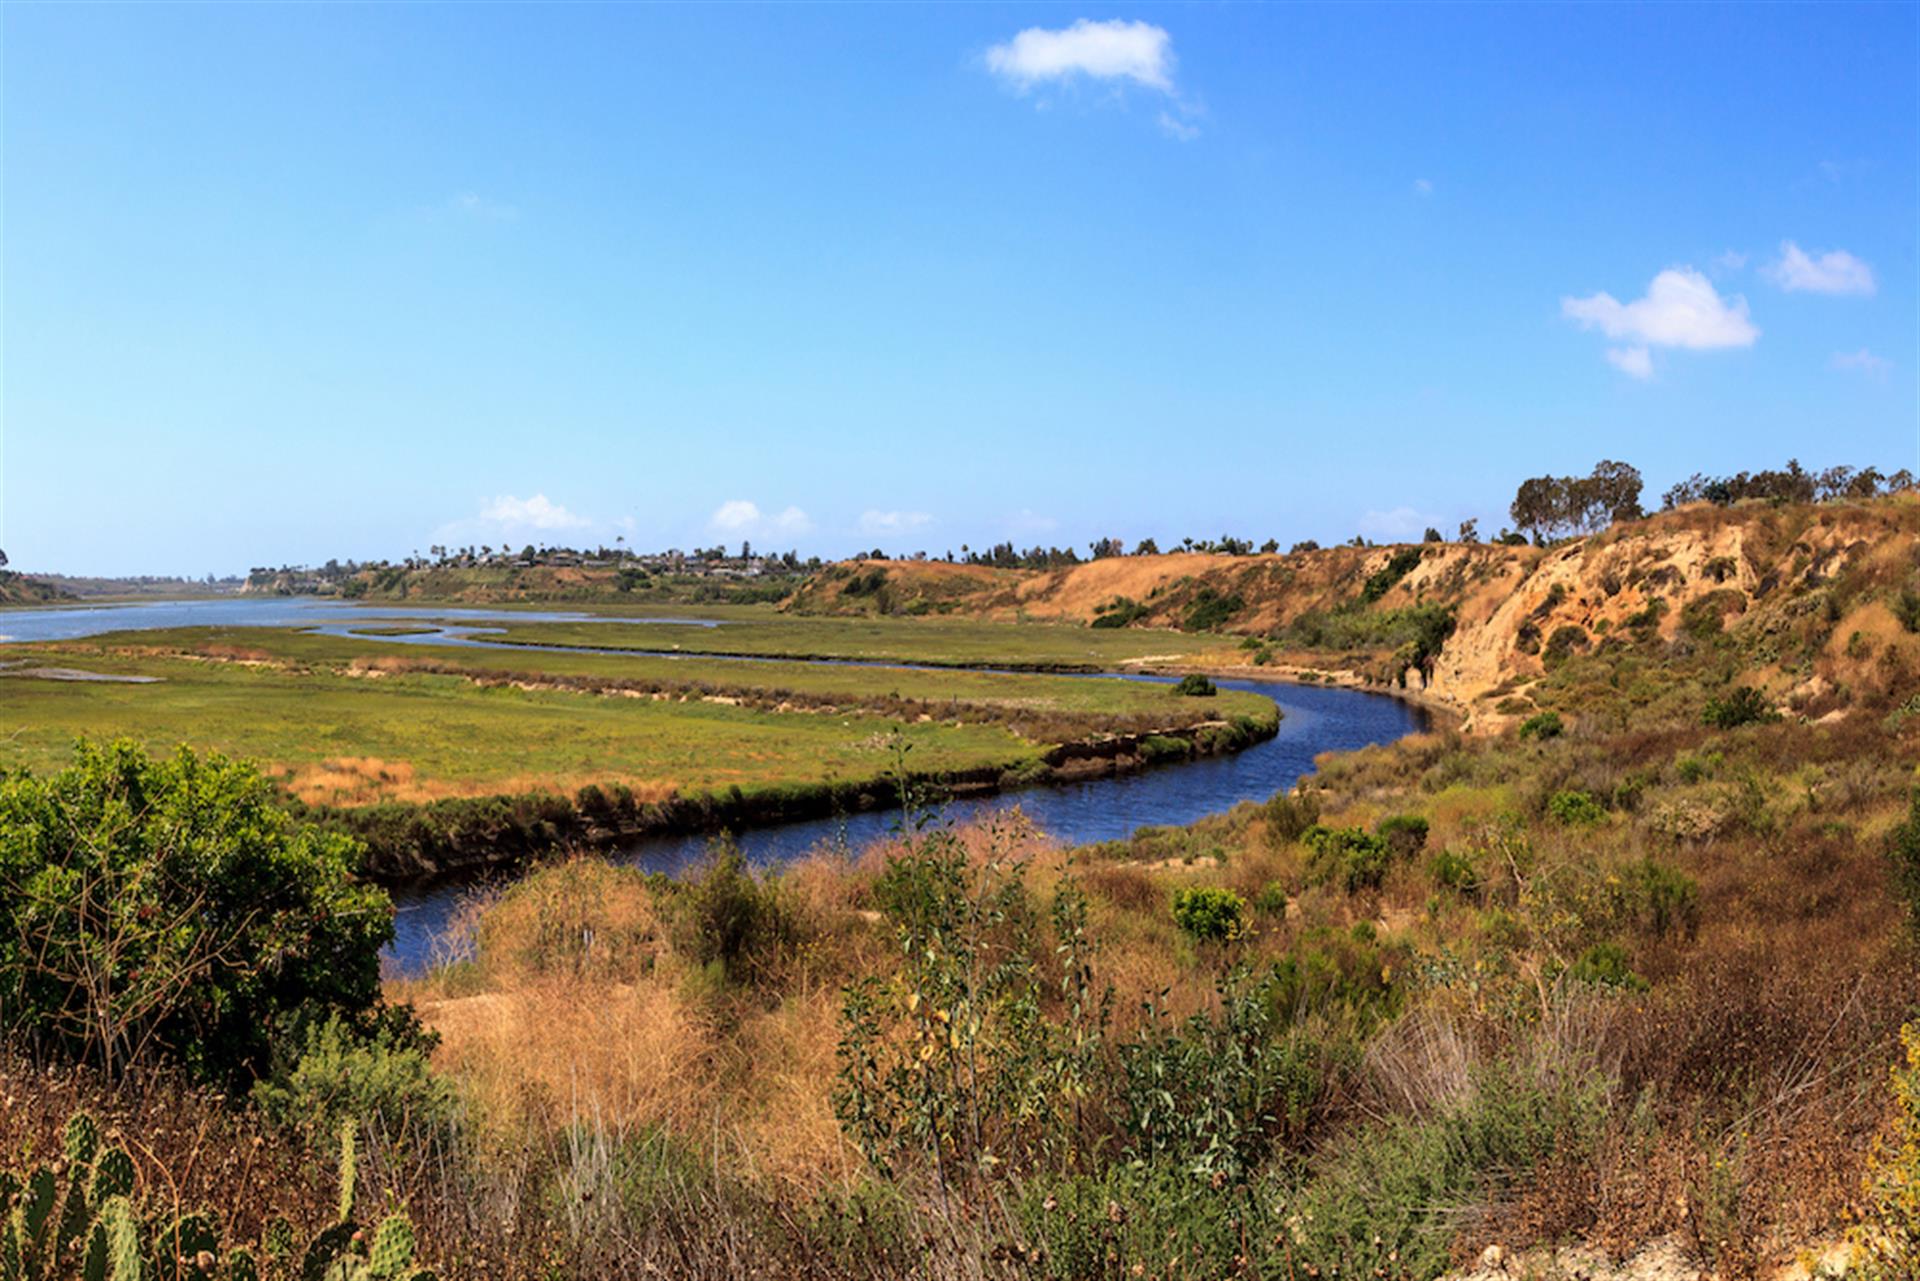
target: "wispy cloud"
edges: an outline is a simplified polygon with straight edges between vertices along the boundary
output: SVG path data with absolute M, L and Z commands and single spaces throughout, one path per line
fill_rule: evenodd
M 722 503 L 710 516 L 708 522 L 709 529 L 716 533 L 747 538 L 770 535 L 800 535 L 812 530 L 812 521 L 804 511 L 796 506 L 789 506 L 776 513 L 765 513 L 753 500 L 733 499 Z
M 1834 370 L 1855 372 L 1876 378 L 1884 378 L 1891 368 L 1892 361 L 1873 353 L 1867 349 L 1863 348 L 1854 352 L 1835 352 L 1829 360 L 1829 367 Z
M 1171 36 L 1164 29 L 1142 21 L 1113 20 L 1098 22 L 1083 18 L 1064 29 L 1027 28 L 1007 42 L 990 47 L 985 56 L 989 70 L 1023 92 L 1045 83 L 1067 81 L 1083 77 L 1100 81 L 1128 80 L 1163 93 L 1173 93 Z
M 1389 510 L 1369 510 L 1359 520 L 1359 530 L 1365 537 L 1389 541 L 1411 541 L 1422 536 L 1425 530 L 1438 524 L 1438 519 L 1425 514 L 1410 506 L 1403 505 Z
M 1429 196 L 1433 193 L 1435 186 L 1432 180 L 1423 177 L 1414 179 L 1413 186 L 1415 193 L 1421 196 Z
M 1130 86 L 1164 95 L 1168 106 L 1157 113 L 1156 121 L 1163 134 L 1183 142 L 1195 140 L 1201 132 L 1194 119 L 1203 114 L 1199 105 L 1180 93 L 1175 84 L 1172 39 L 1165 29 L 1143 21 L 1112 20 L 1098 21 L 1083 18 L 1062 29 L 1032 27 L 1018 32 L 1011 40 L 989 47 L 984 60 L 988 70 L 1014 91 L 1025 95 L 1047 88 L 1069 88 L 1078 84 L 1102 85 L 1118 91 Z
M 1607 360 L 1632 377 L 1645 378 L 1652 376 L 1651 347 L 1667 347 L 1700 350 L 1749 347 L 1761 333 L 1751 320 L 1745 298 L 1736 294 L 1723 299 L 1705 275 L 1690 267 L 1674 267 L 1658 273 L 1642 298 L 1624 304 L 1605 291 L 1586 297 L 1562 297 L 1562 315 L 1625 345 L 1607 351 Z
M 1619 348 L 1609 348 L 1605 354 L 1609 362 L 1632 377 L 1643 380 L 1650 379 L 1653 373 L 1650 352 L 1645 345 Z
M 581 528 L 591 523 L 585 518 L 572 512 L 563 505 L 551 502 L 542 492 L 524 499 L 508 495 L 496 497 L 484 506 L 480 515 L 480 520 L 508 528 L 532 529 L 541 531 Z
M 1869 265 L 1846 251 L 1837 249 L 1810 255 L 1791 240 L 1781 244 L 1781 257 L 1763 269 L 1763 275 L 1787 292 L 1807 292 L 1832 295 L 1872 295 L 1878 285 Z
M 1157 122 L 1163 133 L 1179 141 L 1190 142 L 1198 138 L 1201 134 L 1199 127 L 1178 118 L 1166 109 L 1158 113 Z
M 449 202 L 449 207 L 457 214 L 477 221 L 500 222 L 510 222 L 518 219 L 519 211 L 516 206 L 469 191 L 456 194 Z
M 859 517 L 858 526 L 863 533 L 874 535 L 900 535 L 910 531 L 922 528 L 932 523 L 933 518 L 929 513 L 918 511 L 885 511 L 870 508 Z

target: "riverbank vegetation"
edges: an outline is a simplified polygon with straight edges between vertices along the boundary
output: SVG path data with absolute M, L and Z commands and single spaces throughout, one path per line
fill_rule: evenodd
M 262 762 L 301 807 L 369 841 L 372 869 L 386 880 L 528 858 L 563 843 L 600 844 L 655 832 L 716 829 L 865 808 L 891 797 L 895 755 L 906 751 L 916 783 L 984 790 L 1151 763 L 1177 755 L 1235 750 L 1274 732 L 1278 712 L 1269 698 L 1232 691 L 1204 703 L 1173 697 L 1165 684 L 981 671 L 399 644 L 390 636 L 339 636 L 266 627 L 120 633 L 53 645 L 12 646 L 0 698 L 12 729 L 6 759 L 39 770 L 63 763 L 76 736 L 126 736 L 161 751 L 181 742 Z M 823 648 L 848 647 L 836 624 L 823 624 Z M 969 644 L 983 645 L 994 624 L 960 629 Z M 660 625 L 682 639 L 724 629 Z M 48 670 L 116 679 L 45 679 L 30 673 Z M 1026 652 L 1060 653 L 1047 630 Z M 927 648 L 946 656 L 955 642 L 936 635 Z M 888 635 L 875 643 L 906 649 L 913 638 Z
M 257 1137 L 304 1229 L 335 1179 L 331 1129 L 345 1115 L 360 1124 L 370 1188 L 407 1210 L 427 1256 L 460 1276 L 1108 1276 L 1433 1277 L 1484 1248 L 1589 1239 L 1623 1254 L 1662 1236 L 1732 1278 L 1849 1234 L 1887 1260 L 1911 1226 L 1910 1079 L 1899 1031 L 1920 1016 L 1912 867 L 1916 728 L 1895 714 L 1710 723 L 1705 711 L 1748 642 L 1725 633 L 1679 646 L 1645 634 L 1569 656 L 1528 693 L 1560 733 L 1430 734 L 1323 761 L 1299 788 L 1194 824 L 1085 848 L 1064 848 L 1013 817 L 965 831 L 919 822 L 865 851 L 826 849 L 777 871 L 751 871 L 722 843 L 693 875 L 673 880 L 582 856 L 468 904 L 445 963 L 424 979 L 386 983 L 377 1017 L 319 1010 L 286 1035 L 240 1111 L 180 1083 L 120 1088 L 100 1068 L 8 1066 L 8 1085 L 59 1100 L 0 1117 L 8 1144 L 46 1146 L 71 1103 L 134 1126 L 160 1088 L 206 1133 Z M 150 1190 L 194 1156 L 177 1126 L 139 1164 Z M 246 1234 L 269 1198 L 239 1187 L 224 1213 Z

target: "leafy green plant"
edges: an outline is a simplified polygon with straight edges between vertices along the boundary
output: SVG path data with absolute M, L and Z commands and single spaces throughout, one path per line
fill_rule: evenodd
M 1376 826 L 1375 833 L 1386 841 L 1394 858 L 1409 858 L 1421 852 L 1425 847 L 1430 829 L 1429 821 L 1421 815 L 1404 814 L 1391 816 L 1380 821 Z
M 1749 686 L 1738 686 L 1725 695 L 1708 699 L 1702 713 L 1702 722 L 1710 728 L 1729 730 L 1750 724 L 1778 721 L 1782 717 L 1772 707 L 1760 690 Z
M 1303 833 L 1302 840 L 1309 850 L 1305 871 L 1309 884 L 1336 884 L 1350 892 L 1380 885 L 1393 858 L 1393 847 L 1385 837 L 1357 828 L 1332 828 L 1317 824 Z
M 43 779 L 22 772 L 0 776 L 0 1026 L 62 1048 L 116 1075 L 165 1054 L 203 1078 L 242 1086 L 267 1069 L 272 1035 L 297 1015 L 330 1011 L 356 1016 L 379 1001 L 379 950 L 392 936 L 392 909 L 385 893 L 353 879 L 362 848 L 350 838 L 293 822 L 277 804 L 272 784 L 251 766 L 185 749 L 157 760 L 129 741 L 102 746 L 82 742 L 71 767 Z
M 1212 697 L 1217 695 L 1217 688 L 1209 678 L 1199 673 L 1191 673 L 1181 678 L 1171 689 L 1175 695 L 1189 697 Z
M 1549 740 L 1560 736 L 1564 729 L 1562 718 L 1556 711 L 1543 711 L 1529 718 L 1520 725 L 1518 732 L 1520 739 L 1530 739 Z
M 783 954 L 798 939 L 799 925 L 785 905 L 776 882 L 754 875 L 734 841 L 723 837 L 710 847 L 703 867 L 689 882 L 666 882 L 674 892 L 668 906 L 673 920 L 675 949 L 699 965 L 716 969 L 722 977 L 739 981 L 756 981 L 769 977 Z
M 1547 804 L 1547 812 L 1555 822 L 1563 826 L 1594 826 L 1605 822 L 1607 815 L 1603 806 L 1588 792 L 1577 790 L 1563 790 L 1552 795 Z
M 1854 1237 L 1863 1257 L 1865 1281 L 1888 1281 L 1913 1276 L 1920 1267 L 1920 1025 L 1909 1025 L 1901 1028 L 1902 1057 L 1890 1068 L 1889 1083 L 1893 1101 L 1892 1124 L 1874 1140 L 1863 1185 L 1865 1212 Z
M 1244 608 L 1244 598 L 1237 593 L 1222 595 L 1210 587 L 1202 586 L 1189 604 L 1181 624 L 1183 631 L 1194 632 L 1216 630 Z
M 1361 602 L 1369 605 L 1379 600 L 1418 565 L 1423 555 L 1422 549 L 1418 547 L 1409 547 L 1395 553 L 1384 566 L 1369 577 L 1364 584 L 1360 596 Z
M 1230 941 L 1239 937 L 1245 930 L 1245 900 L 1228 888 L 1197 886 L 1177 890 L 1172 897 L 1172 913 L 1175 923 L 1192 938 L 1203 942 Z
M 310 1142 L 337 1135 L 349 1120 L 372 1127 L 395 1144 L 413 1140 L 432 1146 L 443 1138 L 453 1122 L 457 1101 L 452 1083 L 433 1072 L 429 1060 L 434 1041 L 409 1020 L 363 1029 L 334 1013 L 283 1039 L 291 1054 L 277 1046 L 271 1075 L 254 1084 L 251 1098 L 270 1122 L 302 1131 Z

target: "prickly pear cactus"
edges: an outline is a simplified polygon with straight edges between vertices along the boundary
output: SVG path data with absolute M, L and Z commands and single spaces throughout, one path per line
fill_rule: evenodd
M 123 1147 L 109 1147 L 101 1150 L 95 1160 L 87 1193 L 89 1203 L 100 1207 L 110 1198 L 130 1196 L 134 1182 L 134 1167 L 130 1157 Z
M 383 1220 L 376 1230 L 368 1254 L 368 1272 L 373 1278 L 398 1279 L 412 1262 L 415 1247 L 415 1235 L 410 1221 L 403 1215 L 394 1215 Z
M 219 1252 L 219 1242 L 211 1220 L 205 1214 L 192 1213 L 182 1216 L 161 1231 L 155 1241 L 155 1253 L 163 1269 L 170 1265 L 178 1281 L 215 1281 Z
M 356 1149 L 356 1138 L 357 1134 L 355 1122 L 350 1118 L 342 1124 L 339 1169 L 339 1191 L 338 1220 L 342 1223 L 348 1222 L 353 1216 L 355 1185 L 357 1172 Z
M 131 1205 L 124 1196 L 114 1196 L 103 1203 L 99 1222 L 104 1238 L 107 1281 L 141 1281 L 143 1274 L 138 1225 Z
M 90 1114 L 83 1111 L 74 1113 L 67 1122 L 63 1134 L 63 1143 L 67 1160 L 77 1167 L 86 1167 L 91 1165 L 97 1152 L 100 1135 L 98 1124 Z

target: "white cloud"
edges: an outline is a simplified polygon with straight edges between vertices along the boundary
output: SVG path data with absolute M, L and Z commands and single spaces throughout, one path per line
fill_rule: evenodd
M 745 531 L 756 527 L 764 520 L 761 511 L 755 503 L 747 500 L 730 500 L 721 504 L 709 517 L 709 526 L 714 529 L 729 532 Z
M 1649 349 L 1645 345 L 1620 348 L 1609 348 L 1606 353 L 1606 359 L 1616 367 L 1633 377 L 1644 380 L 1652 377 L 1652 367 Z
M 708 528 L 718 533 L 749 537 L 768 535 L 800 535 L 812 530 L 812 522 L 804 511 L 792 505 L 774 514 L 765 513 L 751 500 L 733 499 L 722 503 L 709 517 Z
M 565 506 L 551 502 L 542 492 L 524 499 L 508 495 L 496 497 L 483 507 L 479 520 L 508 529 L 552 530 L 580 528 L 590 524 L 587 519 L 568 510 Z
M 1652 373 L 1650 348 L 1658 346 L 1702 350 L 1752 346 L 1761 332 L 1750 321 L 1746 299 L 1736 294 L 1724 300 L 1705 276 L 1689 266 L 1664 269 L 1653 279 L 1645 296 L 1625 304 L 1604 291 L 1585 298 L 1562 297 L 1562 315 L 1625 345 L 1607 351 L 1608 361 L 1632 377 L 1647 379 Z
M 1007 521 L 1007 527 L 1012 533 L 1034 535 L 1052 532 L 1058 528 L 1059 522 L 1055 517 L 1028 509 L 1023 509 L 1010 515 Z
M 1104 81 L 1127 80 L 1164 93 L 1173 93 L 1171 37 L 1164 29 L 1142 21 L 1113 20 L 1097 22 L 1083 18 L 1064 29 L 1027 28 L 1006 43 L 994 45 L 985 52 L 988 69 L 1023 92 L 1050 81 L 1063 82 L 1082 77 Z
M 1160 128 L 1166 135 L 1182 142 L 1189 142 L 1198 138 L 1202 131 L 1196 126 L 1176 118 L 1172 113 L 1162 110 L 1158 115 L 1157 120 Z
M 1438 518 L 1420 512 L 1412 507 L 1403 505 L 1386 511 L 1369 510 L 1358 521 L 1361 534 L 1373 539 L 1389 541 L 1413 541 L 1419 539 L 1427 528 L 1438 526 Z
M 1877 355 L 1863 348 L 1855 352 L 1847 353 L 1835 352 L 1829 361 L 1829 367 L 1835 370 L 1859 372 L 1877 378 L 1884 378 L 1890 369 L 1892 362 L 1888 359 Z
M 1727 272 L 1734 272 L 1743 269 L 1749 260 L 1749 255 L 1745 252 L 1733 250 L 1727 250 L 1716 256 L 1713 261 L 1713 265 L 1718 269 Z
M 460 215 L 480 221 L 507 222 L 516 220 L 519 215 L 518 207 L 472 192 L 464 192 L 454 196 L 449 203 L 450 207 Z
M 916 511 L 885 511 L 869 509 L 859 517 L 859 528 L 863 533 L 877 535 L 899 535 L 929 525 L 934 518 L 928 513 Z
M 1841 249 L 1810 255 L 1791 240 L 1781 244 L 1781 258 L 1764 269 L 1766 277 L 1788 292 L 1807 292 L 1835 295 L 1872 295 L 1876 290 L 1876 283 L 1872 270 L 1866 263 Z
M 1434 183 L 1428 178 L 1415 178 L 1413 185 L 1414 192 L 1422 196 L 1430 196 L 1434 190 Z

